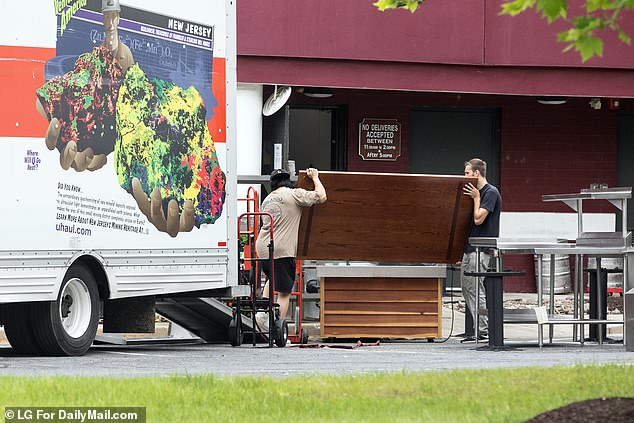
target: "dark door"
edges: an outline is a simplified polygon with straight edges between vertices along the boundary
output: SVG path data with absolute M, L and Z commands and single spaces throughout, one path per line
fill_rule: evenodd
M 289 154 L 288 159 L 294 161 L 297 171 L 311 167 L 315 167 L 321 170 L 345 170 L 346 162 L 346 133 L 345 128 L 346 112 L 344 107 L 336 106 L 325 107 L 321 106 L 298 106 L 292 105 L 290 109 L 289 119 Z
M 464 169 L 463 165 L 466 160 L 477 157 L 487 161 L 487 180 L 499 188 L 499 112 L 495 109 L 481 109 L 459 108 L 444 109 L 432 108 L 418 108 L 411 111 L 410 120 L 411 129 L 410 136 L 410 173 L 462 175 Z

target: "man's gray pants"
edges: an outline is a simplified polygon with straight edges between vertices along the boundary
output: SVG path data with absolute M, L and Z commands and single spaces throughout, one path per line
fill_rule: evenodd
M 463 254 L 461 269 L 461 284 L 462 294 L 470 310 L 474 322 L 479 321 L 479 333 L 488 332 L 488 319 L 486 315 L 480 315 L 477 310 L 476 303 L 476 286 L 479 285 L 479 307 L 482 309 L 486 308 L 486 297 L 483 283 L 484 277 L 465 276 L 464 272 L 483 272 L 487 270 L 491 261 L 491 255 L 480 252 L 480 267 L 477 266 L 477 252 L 472 252 Z M 476 318 L 479 315 L 479 319 Z

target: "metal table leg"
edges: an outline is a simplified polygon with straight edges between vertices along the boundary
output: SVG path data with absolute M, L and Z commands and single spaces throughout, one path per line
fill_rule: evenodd
M 580 282 L 582 286 L 582 279 L 583 275 L 582 270 L 582 261 L 579 255 L 575 255 L 575 272 L 574 276 L 573 305 L 573 315 L 574 319 L 578 319 L 578 300 Z M 578 332 L 577 334 L 578 325 L 574 324 L 573 327 L 573 341 L 578 341 Z
M 504 271 L 500 272 L 492 271 L 487 271 L 483 272 L 466 272 L 465 275 L 477 277 L 484 277 L 484 282 L 486 294 L 486 300 L 489 317 L 489 342 L 488 346 L 478 347 L 477 350 L 496 350 L 494 351 L 514 349 L 504 346 L 503 309 L 503 277 L 524 275 L 526 272 Z
M 538 307 L 543 307 L 543 274 L 542 270 L 543 256 L 540 254 L 536 256 L 538 260 L 537 273 L 538 271 L 537 280 L 538 305 Z M 543 346 L 543 325 L 539 322 L 537 323 L 538 331 L 538 344 L 541 349 Z
M 580 319 L 579 328 L 579 342 L 583 345 L 585 341 L 585 330 L 583 321 L 585 317 L 584 306 L 584 298 L 583 279 L 583 275 L 580 279 L 580 283 L 579 292 L 580 292 L 579 299 L 579 321 Z M 583 255 L 580 255 L 580 259 L 583 260 Z
M 475 343 L 479 343 L 480 334 L 479 327 L 480 312 L 479 293 L 479 278 L 476 278 L 475 288 L 475 309 L 476 307 L 474 323 Z M 480 248 L 476 246 L 476 260 L 477 262 L 476 273 L 481 273 L 482 271 L 480 267 Z
M 628 336 L 628 331 L 627 329 L 628 325 L 626 319 L 626 313 L 625 308 L 628 304 L 627 303 L 626 293 L 632 288 L 631 285 L 632 282 L 629 277 L 628 274 L 630 270 L 628 260 L 629 254 L 623 254 L 623 293 L 624 313 L 623 317 L 624 321 L 623 330 L 623 343 L 627 351 L 631 351 L 634 350 L 631 345 L 627 342 Z
M 597 272 L 597 308 L 598 314 L 597 318 L 600 319 L 602 318 L 601 311 L 602 311 L 603 295 L 601 275 L 601 258 L 597 256 L 596 260 Z M 603 324 L 598 324 L 597 329 L 598 341 L 599 345 L 603 345 Z
M 555 309 L 554 304 L 554 292 L 555 270 L 555 254 L 550 254 L 550 274 L 549 283 L 550 287 L 549 292 L 549 315 L 553 317 Z M 552 324 L 549 324 L 549 343 L 552 344 L 553 340 L 554 328 Z

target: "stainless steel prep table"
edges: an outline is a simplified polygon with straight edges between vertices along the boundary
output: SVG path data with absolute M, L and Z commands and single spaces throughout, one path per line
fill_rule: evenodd
M 578 193 L 568 194 L 556 194 L 542 195 L 542 201 L 547 202 L 558 201 L 564 203 L 577 212 L 578 218 L 578 234 L 584 233 L 583 226 L 583 200 L 605 200 L 611 203 L 622 212 L 622 231 L 623 237 L 627 232 L 627 200 L 631 197 L 632 191 L 632 187 L 614 187 L 616 188 L 596 189 L 585 189 Z
M 526 254 L 535 255 L 537 249 L 561 247 L 568 244 L 562 244 L 567 241 L 563 239 L 506 238 L 480 237 L 471 237 L 468 242 L 479 251 L 483 248 L 490 248 L 499 251 L 497 269 L 503 271 L 503 255 L 508 254 Z M 505 310 L 505 323 L 534 323 L 538 324 L 538 343 L 541 348 L 543 345 L 543 333 L 541 329 L 541 324 L 546 322 L 549 318 L 542 313 L 543 307 L 543 292 L 542 255 L 538 255 L 537 278 L 537 291 L 538 309 L 533 309 L 526 311 L 515 311 Z M 550 291 L 551 316 L 554 312 L 554 282 L 555 278 L 554 265 L 555 261 L 551 258 L 550 285 Z M 575 317 L 577 317 L 577 311 L 575 307 Z M 475 297 L 478 298 L 477 292 Z M 512 313 L 512 317 L 508 315 Z
M 534 253 L 540 257 L 544 255 L 551 255 L 551 257 L 557 254 L 575 255 L 577 263 L 581 262 L 581 257 L 595 258 L 597 261 L 597 280 L 601 279 L 599 274 L 601 267 L 600 262 L 601 258 L 623 257 L 623 293 L 627 292 L 631 287 L 632 281 L 634 281 L 634 275 L 632 275 L 634 264 L 634 248 L 630 247 L 603 247 L 581 246 L 573 244 L 569 244 L 556 247 L 536 248 Z M 599 330 L 598 339 L 601 345 L 603 337 L 601 324 L 623 324 L 623 321 L 612 321 L 597 319 L 584 319 L 583 307 L 584 297 L 582 291 L 578 298 L 580 314 L 573 319 L 559 319 L 555 321 L 549 321 L 549 324 L 564 324 L 569 323 L 578 324 L 580 333 L 580 342 L 584 343 L 584 324 L 597 323 Z M 583 286 L 583 273 L 575 270 L 575 292 L 577 292 L 577 288 Z M 602 300 L 601 295 L 598 295 L 598 308 L 600 309 Z M 626 329 L 624 325 L 624 335 L 623 340 L 625 344 L 626 340 L 625 332 Z
M 577 212 L 578 220 L 578 236 L 575 245 L 570 246 L 559 254 L 575 255 L 575 269 L 581 269 L 584 256 L 594 257 L 597 261 L 597 281 L 600 281 L 600 262 L 602 257 L 623 257 L 623 277 L 624 281 L 623 294 L 629 291 L 631 283 L 634 279 L 630 273 L 632 269 L 632 263 L 627 264 L 631 256 L 632 238 L 627 229 L 627 201 L 632 197 L 632 187 L 616 187 L 612 188 L 583 189 L 578 193 L 566 194 L 543 195 L 542 200 L 546 202 L 553 201 L 561 201 Z M 608 201 L 621 211 L 622 223 L 620 232 L 585 232 L 583 226 L 583 200 L 604 200 Z M 576 271 L 575 296 L 578 291 L 577 287 L 582 286 L 583 276 L 581 272 Z M 583 295 L 579 295 L 581 311 L 580 317 L 583 321 Z M 599 344 L 603 341 L 602 326 L 599 323 Z M 580 339 L 583 343 L 583 324 L 580 324 Z M 601 309 L 602 296 L 598 294 L 599 309 Z M 550 254 L 555 255 L 560 249 L 556 248 Z M 626 343 L 625 328 L 623 342 Z M 545 249 L 542 254 L 549 254 Z
M 505 254 L 535 254 L 538 259 L 537 274 L 538 308 L 543 307 L 543 287 L 542 260 L 544 255 L 549 255 L 551 259 L 550 286 L 550 312 L 546 321 L 539 319 L 537 313 L 533 323 L 538 323 L 538 339 L 539 347 L 543 346 L 543 339 L 542 324 L 549 324 L 550 342 L 552 342 L 552 324 L 575 324 L 579 327 L 580 343 L 584 343 L 584 324 L 623 324 L 623 321 L 612 321 L 596 319 L 585 319 L 583 309 L 584 295 L 581 288 L 583 284 L 583 276 L 579 264 L 581 256 L 598 259 L 597 269 L 601 268 L 599 259 L 610 257 L 624 257 L 624 293 L 629 290 L 634 280 L 634 248 L 612 247 L 603 247 L 579 246 L 575 244 L 566 244 L 558 240 L 512 239 L 488 238 L 477 238 L 473 237 L 468 240 L 476 249 L 485 248 L 493 248 L 498 250 L 501 256 Z M 575 269 L 575 306 L 572 319 L 566 318 L 554 318 L 554 255 L 574 255 L 577 259 Z M 602 343 L 602 333 L 599 333 L 599 343 Z M 506 319 L 506 323 L 514 323 Z M 521 323 L 527 323 L 523 319 Z M 599 302 L 603 300 L 599 297 Z

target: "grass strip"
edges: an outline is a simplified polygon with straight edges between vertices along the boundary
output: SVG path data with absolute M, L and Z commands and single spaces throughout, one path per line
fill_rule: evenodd
M 211 375 L 129 378 L 81 377 L 0 377 L 0 403 L 5 406 L 62 407 L 117 407 L 124 406 L 147 407 L 147 422 L 186 422 L 239 421 L 280 422 L 291 421 L 316 422 L 522 422 L 542 412 L 585 399 L 634 395 L 634 366 L 620 365 L 446 371 L 434 372 L 365 374 L 356 376 L 295 376 L 287 378 L 253 377 L 219 377 Z

